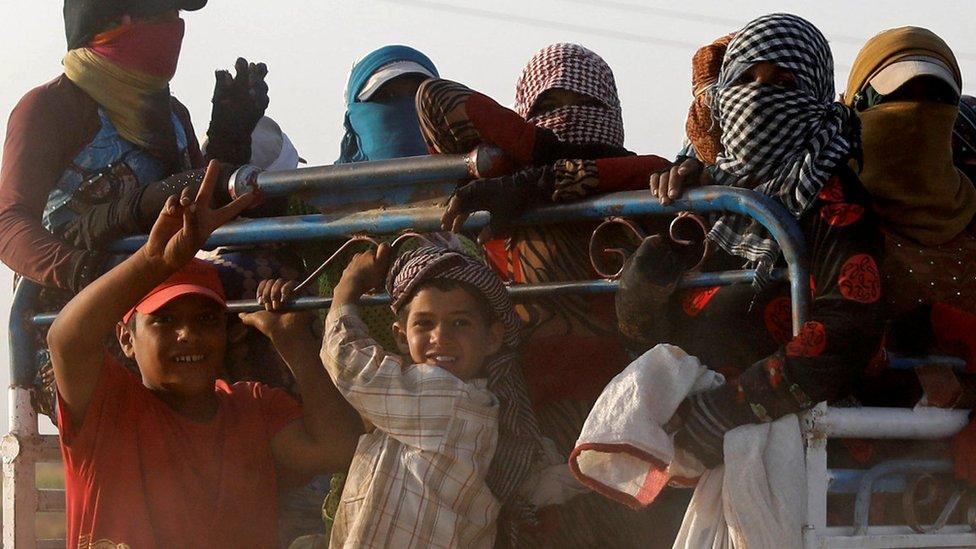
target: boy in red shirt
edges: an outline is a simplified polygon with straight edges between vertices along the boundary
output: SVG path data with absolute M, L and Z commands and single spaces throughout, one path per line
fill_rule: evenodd
M 192 258 L 213 230 L 233 218 L 254 201 L 250 193 L 215 211 L 210 206 L 219 168 L 212 162 L 195 200 L 187 191 L 169 198 L 144 246 L 124 262 L 93 282 L 66 306 L 50 330 L 48 338 L 58 387 L 59 423 L 67 486 L 68 546 L 83 548 L 100 546 L 159 547 L 276 547 L 277 479 L 282 473 L 308 475 L 347 468 L 362 424 L 331 383 L 317 358 L 319 344 L 305 315 L 265 312 L 241 316 L 272 339 L 298 380 L 303 400 L 303 408 L 283 392 L 254 383 L 227 384 L 215 378 L 227 348 L 224 293 L 213 266 Z M 141 382 L 105 354 L 101 342 L 114 328 L 125 354 L 138 362 Z

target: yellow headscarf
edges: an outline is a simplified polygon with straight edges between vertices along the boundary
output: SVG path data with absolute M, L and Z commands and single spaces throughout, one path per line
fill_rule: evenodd
M 953 166 L 951 138 L 958 107 L 932 102 L 900 102 L 881 103 L 858 113 L 861 120 L 864 161 L 861 179 L 875 201 L 875 205 L 887 230 L 928 246 L 942 244 L 954 238 L 970 224 L 976 211 L 976 191 L 972 182 Z M 856 95 L 867 87 L 871 79 L 886 67 L 909 56 L 926 56 L 942 62 L 952 70 L 957 84 L 961 87 L 961 74 L 955 57 L 946 43 L 931 31 L 917 27 L 902 27 L 882 32 L 869 40 L 856 58 L 843 99 L 847 105 L 852 106 Z
M 105 110 L 120 136 L 156 156 L 170 172 L 179 171 L 181 161 L 172 120 L 172 106 L 168 79 L 121 67 L 86 48 L 79 48 L 68 51 L 63 61 L 65 75 Z

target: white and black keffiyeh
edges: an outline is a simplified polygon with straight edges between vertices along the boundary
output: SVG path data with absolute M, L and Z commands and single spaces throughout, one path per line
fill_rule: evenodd
M 533 56 L 525 67 L 516 87 L 515 111 L 529 122 L 553 131 L 561 141 L 578 144 L 590 144 L 595 143 L 623 147 L 624 133 L 621 109 L 614 77 L 609 65 L 597 54 L 577 44 L 557 43 L 545 47 Z M 529 118 L 529 114 L 540 96 L 552 88 L 562 88 L 593 98 L 600 102 L 600 106 L 581 105 L 560 107 L 534 117 Z
M 493 313 L 505 326 L 504 348 L 491 357 L 486 367 L 488 374 L 488 388 L 499 400 L 499 435 L 497 448 L 486 478 L 488 486 L 503 505 L 513 503 L 519 488 L 543 453 L 542 439 L 518 358 L 517 348 L 520 342 L 521 321 L 501 280 L 486 264 L 461 252 L 438 246 L 422 246 L 402 253 L 392 264 L 387 282 L 387 289 L 392 299 L 392 309 L 396 313 L 409 301 L 418 286 L 433 279 L 446 279 L 466 283 L 478 289 L 487 301 Z
M 717 158 L 718 182 L 753 187 L 757 191 L 782 203 L 794 217 L 799 218 L 812 204 L 835 168 L 859 150 L 859 134 L 856 116 L 852 110 L 834 100 L 833 60 L 828 43 L 820 31 L 808 21 L 790 14 L 771 14 L 748 23 L 729 44 L 717 83 L 712 91 L 712 112 L 721 127 L 724 150 Z M 759 223 L 746 217 L 729 214 L 721 217 L 707 236 L 728 252 L 756 263 L 761 275 L 770 269 L 780 253 L 779 246 Z M 796 82 L 795 90 L 758 83 L 736 84 L 742 74 L 761 60 L 792 71 Z

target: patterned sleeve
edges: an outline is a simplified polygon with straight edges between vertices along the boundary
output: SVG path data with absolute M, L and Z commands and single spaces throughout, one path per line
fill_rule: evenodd
M 407 445 L 424 450 L 437 451 L 449 430 L 452 419 L 462 410 L 467 414 L 481 415 L 490 420 L 497 416 L 497 399 L 484 387 L 478 387 L 475 382 L 467 383 L 442 369 L 426 365 L 406 365 L 400 357 L 386 352 L 368 335 L 368 329 L 359 316 L 358 307 L 348 305 L 341 307 L 333 307 L 326 318 L 322 357 L 323 363 L 341 393 L 360 414 L 379 429 Z
M 650 175 L 663 169 L 670 167 L 671 163 L 665 159 L 654 155 L 628 156 L 590 160 L 577 159 L 557 161 L 554 165 L 554 189 L 552 197 L 555 202 L 579 199 L 590 195 L 610 192 L 647 189 Z
M 739 378 L 715 390 L 692 397 L 684 435 L 692 446 L 721 447 L 721 435 L 741 424 L 772 421 L 784 415 L 808 409 L 817 403 L 845 397 L 879 348 L 884 331 L 879 266 L 883 243 L 878 223 L 869 205 L 869 199 L 853 173 L 844 171 L 845 177 L 834 176 L 821 191 L 817 205 L 800 220 L 810 246 L 813 301 L 811 315 L 799 333 L 770 355 L 747 368 Z

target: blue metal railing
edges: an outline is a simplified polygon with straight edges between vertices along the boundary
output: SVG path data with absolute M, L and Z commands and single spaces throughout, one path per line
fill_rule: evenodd
M 705 213 L 729 212 L 753 217 L 768 230 L 780 245 L 788 268 L 775 272 L 776 278 L 790 279 L 793 307 L 793 329 L 796 333 L 809 313 L 809 273 L 805 253 L 805 241 L 796 222 L 783 207 L 771 199 L 748 190 L 728 187 L 703 187 L 688 191 L 682 198 L 669 205 L 662 205 L 646 191 L 621 192 L 543 207 L 526 212 L 510 222 L 514 226 L 543 225 L 574 221 L 670 214 L 686 211 Z M 479 157 L 473 153 L 466 156 L 423 157 L 306 169 L 270 174 L 256 174 L 256 182 L 268 196 L 297 191 L 323 209 L 346 202 L 341 189 L 355 191 L 355 184 L 381 193 L 393 188 L 410 190 L 429 185 L 430 181 L 442 182 L 470 176 L 487 167 L 486 155 Z M 207 248 L 229 245 L 255 245 L 314 240 L 337 240 L 356 234 L 392 234 L 409 229 L 422 232 L 439 230 L 443 208 L 435 206 L 405 207 L 399 198 L 393 197 L 396 207 L 340 214 L 323 214 L 239 220 L 218 229 L 206 243 Z M 11 321 L 11 378 L 15 385 L 26 386 L 33 381 L 36 370 L 30 324 L 45 325 L 52 322 L 57 313 L 33 314 L 38 290 L 35 284 L 23 280 L 16 293 Z M 598 280 L 509 287 L 515 299 L 528 299 L 536 296 L 572 293 L 609 293 L 617 290 L 616 282 Z M 752 282 L 755 271 L 730 271 L 718 273 L 687 274 L 680 283 L 685 287 L 720 285 Z M 133 236 L 114 243 L 110 250 L 131 253 L 144 243 L 146 236 Z M 490 220 L 488 213 L 478 212 L 468 219 L 463 229 L 474 231 L 486 226 Z M 293 304 L 300 308 L 320 308 L 329 306 L 330 298 L 301 298 Z M 254 300 L 229 303 L 232 311 L 256 310 L 258 306 Z M 384 303 L 387 295 L 364 296 L 368 303 Z

